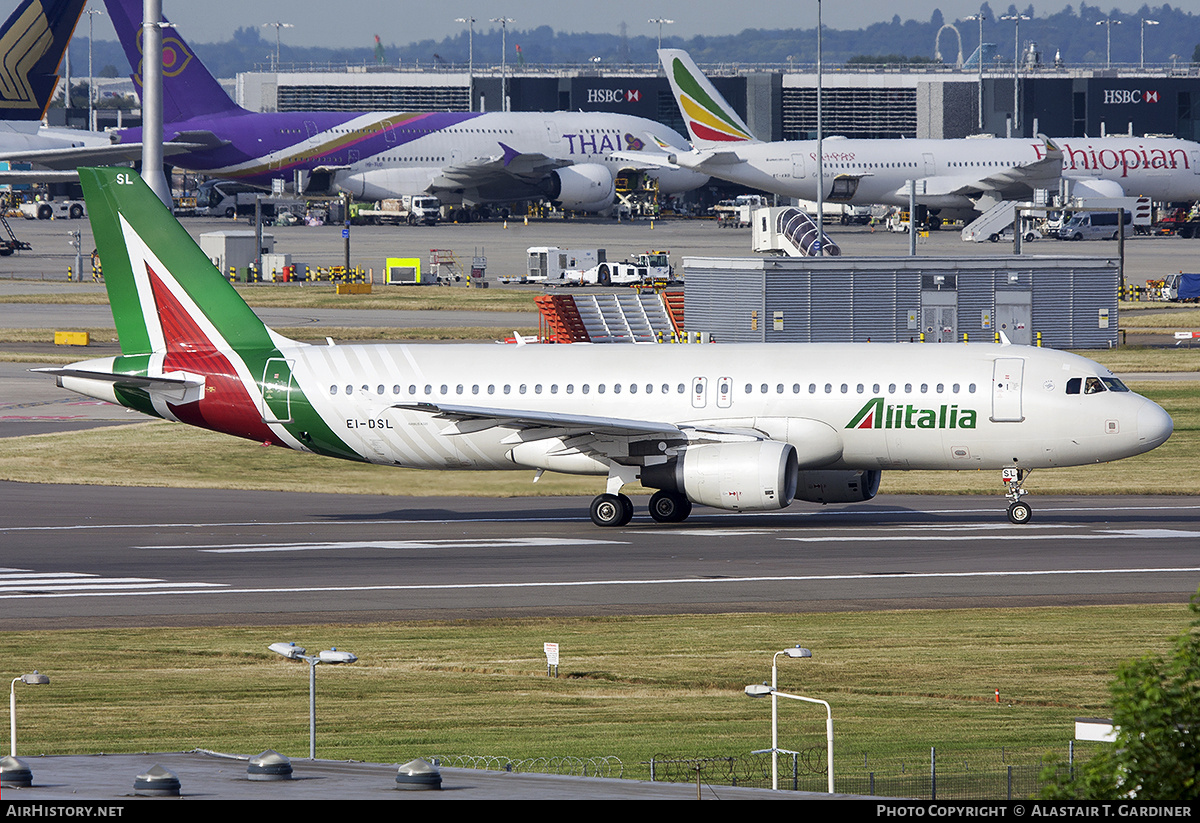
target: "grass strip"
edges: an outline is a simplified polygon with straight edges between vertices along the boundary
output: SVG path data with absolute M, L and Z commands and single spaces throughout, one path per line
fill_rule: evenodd
M 653 757 L 740 756 L 769 745 L 769 702 L 745 698 L 744 685 L 768 679 L 772 653 L 800 642 L 815 651 L 812 660 L 780 662 L 780 688 L 829 700 L 834 710 L 838 775 L 919 769 L 934 745 L 942 762 L 982 766 L 1034 762 L 1050 750 L 1065 754 L 1076 716 L 1108 717 L 1109 684 L 1119 660 L 1168 648 L 1168 637 L 1185 629 L 1190 615 L 1182 604 L 815 614 L 750 614 L 524 619 L 191 629 L 112 629 L 6 632 L 7 664 L 14 673 L 37 669 L 52 678 L 49 686 L 19 693 L 21 755 L 209 749 L 253 754 L 270 747 L 296 758 L 307 754 L 307 667 L 268 652 L 270 642 L 292 639 L 312 652 L 334 645 L 359 655 L 359 663 L 319 672 L 317 754 L 322 758 L 396 762 L 434 754 L 521 757 L 621 757 L 628 777 L 646 777 L 636 765 Z M 781 744 L 800 751 L 824 747 L 824 712 L 818 707 L 781 705 Z M 548 678 L 541 645 L 558 641 L 562 657 L 558 678 Z

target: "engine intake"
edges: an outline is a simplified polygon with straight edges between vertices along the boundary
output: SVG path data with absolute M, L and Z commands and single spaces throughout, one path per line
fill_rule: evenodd
M 598 163 L 572 165 L 553 171 L 541 181 L 540 188 L 546 198 L 566 209 L 584 211 L 600 211 L 611 206 L 615 197 L 615 183 L 612 175 L 606 167 Z

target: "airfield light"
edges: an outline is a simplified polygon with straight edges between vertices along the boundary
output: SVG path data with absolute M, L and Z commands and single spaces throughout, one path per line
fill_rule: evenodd
M 1140 53 L 1139 68 L 1144 70 L 1145 66 L 1144 55 L 1145 57 L 1145 28 L 1147 25 L 1154 26 L 1159 25 L 1159 21 L 1150 19 L 1142 18 L 1140 28 Z
M 276 31 L 276 45 L 272 69 L 277 71 L 280 59 L 280 29 L 285 28 L 294 28 L 294 24 L 276 21 L 277 22 L 269 22 L 261 24 L 264 27 L 274 27 Z
M 10 756 L 16 757 L 16 716 L 15 685 L 18 681 L 29 685 L 44 685 L 50 682 L 49 678 L 35 670 L 32 674 L 25 674 L 13 679 L 10 685 Z
M 93 67 L 94 15 L 104 13 L 98 9 L 88 9 L 89 31 L 88 60 L 88 130 L 97 131 L 94 112 L 94 101 L 95 97 L 94 90 Z
M 663 25 L 674 24 L 675 20 L 664 18 L 650 18 L 647 22 L 658 25 L 658 43 L 657 47 L 660 51 L 662 48 L 662 29 Z
M 316 655 L 308 655 L 303 647 L 299 647 L 293 642 L 281 642 L 270 643 L 268 649 L 289 659 L 306 661 L 310 666 L 309 689 L 309 719 L 310 733 L 309 760 L 315 759 L 315 728 L 316 724 L 315 707 L 315 676 L 316 666 L 322 663 L 333 665 L 356 662 L 359 658 L 351 652 L 339 651 L 336 647 L 320 652 Z
M 978 132 L 982 134 L 984 127 L 983 88 L 983 22 L 989 18 L 983 13 L 982 8 L 978 14 L 969 16 L 963 19 L 966 21 L 978 21 L 979 35 L 978 67 Z
M 470 101 L 470 111 L 474 111 L 473 82 L 473 25 L 477 18 L 469 17 L 464 17 L 456 18 L 454 22 L 465 23 L 469 25 L 469 53 L 468 76 L 468 82 Z
M 1019 80 L 1020 58 L 1020 48 L 1019 25 L 1022 20 L 1031 21 L 1031 17 L 1019 13 L 1014 15 L 1004 15 L 998 18 L 1004 21 L 1013 21 L 1015 42 L 1014 49 L 1014 102 L 1012 126 L 1015 134 L 1020 123 L 1019 108 Z
M 515 21 L 513 18 L 501 17 L 490 18 L 490 22 L 501 24 L 502 32 L 502 111 L 509 111 L 507 75 L 506 68 L 506 32 L 507 24 Z
M 1106 68 L 1111 68 L 1111 30 L 1113 25 L 1120 25 L 1122 21 L 1109 17 L 1104 20 L 1098 21 L 1095 25 L 1106 27 Z
M 833 768 L 833 732 L 831 707 L 826 701 L 780 692 L 777 688 L 777 659 L 781 654 L 791 658 L 812 658 L 812 651 L 798 646 L 775 653 L 772 662 L 772 684 L 749 684 L 744 689 L 746 695 L 753 698 L 770 696 L 772 700 L 772 744 L 770 749 L 772 756 L 772 788 L 778 791 L 778 779 L 777 758 L 780 751 L 791 754 L 796 754 L 788 750 L 781 750 L 778 746 L 778 698 L 782 697 L 822 705 L 827 709 L 827 775 L 828 791 L 831 795 L 834 791 Z

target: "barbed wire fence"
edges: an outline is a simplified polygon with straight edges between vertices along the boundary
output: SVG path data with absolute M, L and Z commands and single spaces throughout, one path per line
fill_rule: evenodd
M 940 749 L 934 746 L 923 752 L 872 751 L 850 744 L 835 753 L 835 789 L 837 794 L 946 800 L 967 799 L 1017 799 L 1037 796 L 1045 784 L 1044 775 L 1049 764 L 1061 774 L 1091 755 L 1095 749 L 1035 753 L 1004 748 L 969 750 Z M 483 755 L 435 755 L 424 758 L 440 766 L 513 772 L 613 778 L 759 788 L 771 788 L 771 758 L 768 752 L 739 755 L 711 755 L 687 756 L 659 753 L 644 761 L 626 765 L 617 756 L 583 757 L 568 756 L 513 758 Z M 779 789 L 824 794 L 827 789 L 827 758 L 825 746 L 814 746 L 793 752 L 779 752 Z

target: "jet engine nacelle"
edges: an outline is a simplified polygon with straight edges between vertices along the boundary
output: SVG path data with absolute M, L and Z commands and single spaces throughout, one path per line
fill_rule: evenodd
M 615 184 L 613 176 L 605 166 L 598 164 L 577 164 L 552 171 L 541 183 L 541 189 L 546 198 L 566 209 L 593 212 L 601 211 L 611 206 L 615 197 Z
M 857 471 L 819 470 L 799 472 L 796 497 L 802 500 L 824 504 L 831 503 L 852 503 L 870 500 L 877 494 L 881 477 L 880 470 Z
M 797 451 L 793 445 L 776 441 L 759 441 L 715 444 L 688 447 L 675 459 L 662 464 L 644 466 L 641 477 L 642 485 L 681 493 L 694 503 L 723 509 L 743 511 L 782 509 L 791 503 L 796 494 L 798 473 Z
M 1095 198 L 1110 198 L 1125 197 L 1125 192 L 1121 184 L 1116 181 L 1107 179 L 1075 179 L 1071 187 L 1071 197 L 1080 199 Z

